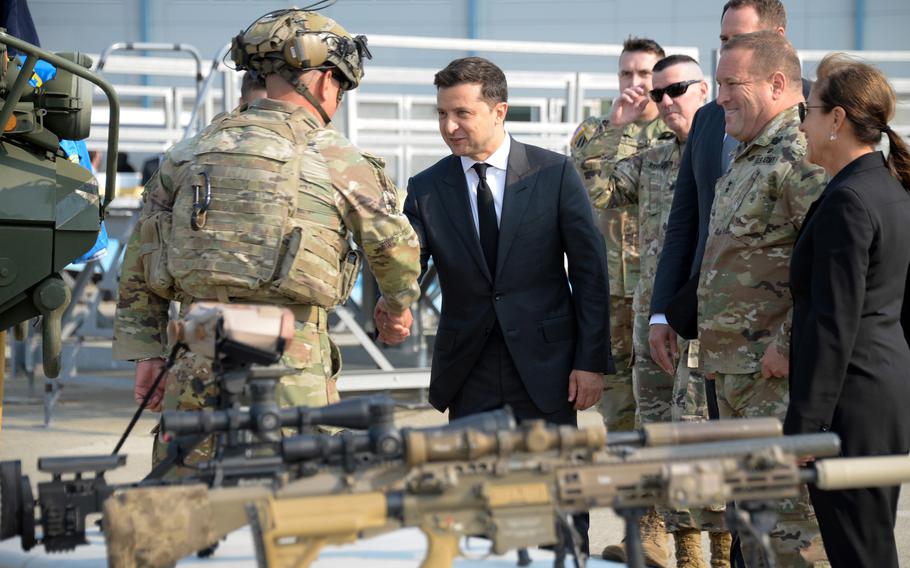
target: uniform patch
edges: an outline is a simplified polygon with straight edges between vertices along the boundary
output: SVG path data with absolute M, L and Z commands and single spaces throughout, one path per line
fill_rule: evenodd
M 581 123 L 573 134 L 571 141 L 571 145 L 577 148 L 581 148 L 587 141 L 587 137 L 583 136 L 586 130 L 584 123 Z

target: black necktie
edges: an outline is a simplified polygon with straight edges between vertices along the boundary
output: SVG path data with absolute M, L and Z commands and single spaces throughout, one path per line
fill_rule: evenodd
M 498 241 L 498 225 L 492 192 L 486 180 L 486 170 L 490 167 L 487 163 L 478 162 L 473 165 L 479 179 L 477 191 L 477 207 L 480 243 L 491 276 L 495 277 L 495 273 Z

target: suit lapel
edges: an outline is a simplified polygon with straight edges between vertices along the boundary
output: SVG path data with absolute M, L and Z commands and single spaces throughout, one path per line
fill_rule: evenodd
M 533 193 L 534 184 L 538 171 L 531 172 L 525 145 L 518 142 L 512 138 L 508 161 L 504 195 L 499 230 L 496 273 L 498 277 L 513 242 L 520 222 L 523 217 Z
M 456 232 L 466 248 L 478 266 L 491 282 L 492 277 L 484 259 L 478 236 L 474 225 L 468 193 L 467 184 L 460 158 L 453 155 L 450 159 L 450 166 L 447 174 L 437 180 L 437 189 L 446 214 L 452 222 Z
M 811 218 L 814 214 L 823 200 L 829 192 L 829 187 L 827 187 L 811 205 L 803 219 L 798 232 L 796 241 L 797 243 L 809 224 Z
M 717 110 L 709 118 L 715 123 L 708 126 L 712 129 L 709 139 L 715 141 L 717 145 L 716 150 L 712 149 L 701 154 L 699 159 L 707 160 L 708 166 L 707 171 L 716 173 L 717 179 L 726 173 L 723 169 L 723 148 L 725 136 L 725 120 L 723 108 L 717 105 Z M 712 184 L 712 194 L 714 188 Z

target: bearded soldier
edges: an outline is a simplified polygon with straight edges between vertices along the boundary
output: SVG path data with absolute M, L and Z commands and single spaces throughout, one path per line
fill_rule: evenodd
M 197 136 L 173 146 L 144 191 L 139 222 L 126 250 L 115 319 L 114 357 L 137 361 L 135 396 L 141 402 L 164 363 L 168 301 L 179 300 L 184 311 L 195 301 L 280 304 L 294 311 L 297 334 L 282 363 L 297 371 L 281 379 L 276 395 L 281 404 L 319 406 L 338 400 L 335 382 L 341 367 L 339 352 L 327 334 L 328 311 L 347 300 L 356 278 L 362 250 L 383 294 L 379 305 L 385 316 L 380 338 L 393 344 L 406 338 L 411 321 L 410 304 L 418 298 L 419 250 L 416 236 L 402 213 L 396 188 L 384 173 L 382 161 L 359 150 L 330 124 L 345 91 L 357 88 L 363 75 L 363 58 L 370 58 L 365 36 L 353 37 L 335 21 L 315 12 L 287 9 L 266 14 L 233 39 L 231 57 L 239 70 L 252 70 L 265 80 L 267 97 L 252 102 L 246 109 L 221 116 Z M 195 410 L 215 405 L 219 392 L 208 360 L 189 352 L 179 358 L 164 384 L 151 395 L 150 409 Z M 203 444 L 189 461 L 206 458 L 209 447 Z

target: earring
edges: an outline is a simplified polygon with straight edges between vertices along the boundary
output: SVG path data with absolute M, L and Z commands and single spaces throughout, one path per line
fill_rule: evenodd
M 836 133 L 832 131 L 829 137 L 830 142 L 831 141 L 835 141 L 837 138 L 837 137 Z

